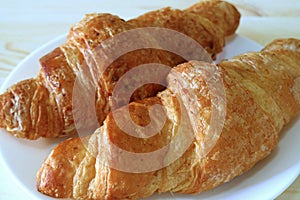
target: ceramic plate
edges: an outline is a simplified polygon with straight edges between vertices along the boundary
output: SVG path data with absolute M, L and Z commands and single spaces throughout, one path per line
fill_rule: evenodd
M 300 122 L 297 118 L 286 128 L 281 135 L 279 146 L 269 157 L 259 163 L 253 168 L 245 174 L 213 190 L 200 194 L 196 196 L 172 194 L 156 195 L 148 199 L 209 199 L 207 200 L 216 199 L 273 199 L 283 192 L 297 177 L 300 171 L 300 161 L 299 152 L 300 134 L 298 134 L 300 129 Z M 37 192 L 36 188 L 35 175 L 40 166 L 53 147 L 63 139 L 40 139 L 36 141 L 29 141 L 21 139 L 17 139 L 7 133 L 3 130 L 0 130 L 1 134 L 0 145 L 0 152 L 2 161 L 10 173 L 15 179 L 18 184 L 29 194 L 32 199 L 52 199 Z M 6 88 L 15 83 L 26 78 L 35 77 L 39 69 L 39 58 L 61 44 L 65 41 L 65 35 L 55 39 L 32 53 L 22 62 L 21 62 L 5 81 L 1 88 L 1 94 Z M 227 39 L 227 44 L 222 54 L 219 55 L 218 60 L 231 57 L 235 55 L 249 51 L 257 51 L 261 49 L 261 46 L 248 39 L 238 35 L 235 35 Z

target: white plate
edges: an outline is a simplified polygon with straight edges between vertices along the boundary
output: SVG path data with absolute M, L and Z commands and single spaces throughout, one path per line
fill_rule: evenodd
M 286 189 L 297 177 L 300 171 L 300 163 L 299 150 L 300 134 L 298 134 L 300 127 L 300 121 L 296 119 L 282 134 L 278 148 L 266 159 L 259 163 L 247 173 L 213 190 L 194 196 L 173 194 L 156 195 L 149 199 L 156 199 L 160 198 L 165 199 L 238 199 L 272 199 L 276 197 Z M 8 170 L 22 188 L 29 194 L 32 199 L 52 199 L 37 192 L 36 188 L 35 175 L 44 160 L 51 150 L 58 142 L 62 140 L 54 139 L 49 140 L 41 139 L 37 141 L 29 141 L 21 139 L 17 139 L 7 133 L 3 130 L 0 130 L 1 137 L 0 142 L 0 149 L 2 161 Z M 45 45 L 31 54 L 22 62 L 21 62 L 5 81 L 1 88 L 1 94 L 9 86 L 21 80 L 35 76 L 39 69 L 39 58 L 61 44 L 65 41 L 65 36 L 61 36 Z M 227 39 L 227 44 L 222 54 L 219 55 L 218 59 L 229 58 L 235 55 L 249 51 L 257 51 L 261 49 L 259 45 L 248 39 L 237 35 Z

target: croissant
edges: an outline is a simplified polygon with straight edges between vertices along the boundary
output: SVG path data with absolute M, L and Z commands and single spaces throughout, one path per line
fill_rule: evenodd
M 73 87 L 77 78 L 87 88 L 94 84 L 96 89 L 95 103 L 98 121 L 101 124 L 111 109 L 110 97 L 116 84 L 121 76 L 136 66 L 147 63 L 159 63 L 172 67 L 186 60 L 179 56 L 161 49 L 141 49 L 127 53 L 119 57 L 95 80 L 95 75 L 101 67 L 101 62 L 105 63 L 105 56 L 98 58 L 96 66 L 93 59 L 95 56 L 93 52 L 98 46 L 104 47 L 103 42 L 121 33 L 141 27 L 159 27 L 166 28 L 181 32 L 192 38 L 202 45 L 209 54 L 213 57 L 223 49 L 225 36 L 234 33 L 239 23 L 240 15 L 234 6 L 226 2 L 214 0 L 210 3 L 198 2 L 198 6 L 212 13 L 221 12 L 221 15 L 206 15 L 196 10 L 192 12 L 188 9 L 182 10 L 167 8 L 148 13 L 130 21 L 125 21 L 116 16 L 108 14 L 89 14 L 81 21 L 73 26 L 68 34 L 66 43 L 55 49 L 40 59 L 41 68 L 36 78 L 22 81 L 10 87 L 5 93 L 0 96 L 0 126 L 17 137 L 32 139 L 43 137 L 48 138 L 76 134 L 74 123 L 72 101 Z M 157 95 L 156 94 L 164 88 L 157 84 L 147 84 L 136 91 L 132 96 L 131 101 Z M 162 74 L 160 78 L 161 82 L 165 81 L 166 74 Z M 127 103 L 121 100 L 118 107 Z M 138 40 L 143 44 L 149 42 L 145 40 Z M 200 59 L 198 54 L 192 59 Z M 87 62 L 88 68 L 83 69 Z M 161 40 L 168 40 L 168 38 L 161 38 Z M 224 16 L 229 20 L 224 21 Z M 148 35 L 148 40 L 152 35 Z
M 130 103 L 128 107 L 122 107 L 110 113 L 100 128 L 87 138 L 75 138 L 64 141 L 54 148 L 37 173 L 37 187 L 40 192 L 53 197 L 81 199 L 137 199 L 150 196 L 154 193 L 170 192 L 175 193 L 194 194 L 214 188 L 247 171 L 259 161 L 269 155 L 278 143 L 278 137 L 281 130 L 300 110 L 300 40 L 294 39 L 278 39 L 269 44 L 260 52 L 249 52 L 221 62 L 215 68 L 208 63 L 192 61 L 178 65 L 168 76 L 168 88 L 161 92 L 157 96 Z M 141 131 L 137 137 L 124 130 L 120 125 L 129 123 L 128 118 L 121 119 L 128 108 L 133 122 L 145 128 L 149 123 L 161 121 L 161 113 L 150 112 L 153 105 L 162 105 L 165 120 L 162 128 L 157 131 L 155 135 L 151 135 L 146 131 Z M 160 150 L 167 146 L 166 150 L 156 154 L 157 150 Z M 189 117 L 191 123 L 183 122 Z M 182 154 L 178 155 L 178 149 L 182 149 Z M 181 106 L 185 107 L 186 111 L 182 110 Z M 151 160 L 141 160 L 148 157 Z

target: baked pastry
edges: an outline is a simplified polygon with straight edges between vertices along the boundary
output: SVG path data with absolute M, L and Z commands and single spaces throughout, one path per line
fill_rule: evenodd
M 186 11 L 197 14 L 209 19 L 213 22 L 215 26 L 221 27 L 220 29 L 224 34 L 225 35 L 229 35 L 234 34 L 235 30 L 237 29 L 239 24 L 237 20 L 240 16 L 239 12 L 236 12 L 236 8 L 233 6 L 224 1 L 216 0 L 205 0 L 200 3 L 196 4 L 195 4 L 190 7 L 186 9 Z M 227 11 L 228 12 L 232 13 L 232 15 L 227 15 Z M 214 12 L 210 12 L 213 8 Z
M 157 122 L 161 114 L 151 113 L 151 106 L 159 104 L 164 108 L 165 122 L 162 129 L 152 136 L 146 137 L 134 137 L 123 131 L 118 125 L 116 116 L 123 116 L 127 108 L 123 107 L 110 113 L 100 128 L 88 138 L 77 138 L 66 140 L 54 148 L 37 173 L 37 187 L 40 192 L 53 197 L 81 199 L 137 199 L 150 196 L 156 192 L 160 193 L 165 192 L 193 194 L 214 188 L 247 171 L 259 161 L 269 155 L 277 145 L 280 131 L 300 110 L 300 40 L 294 39 L 274 40 L 260 52 L 249 52 L 221 62 L 216 68 L 207 63 L 191 61 L 180 65 L 174 68 L 180 76 L 170 72 L 168 79 L 169 88 L 161 92 L 157 96 L 130 103 L 128 108 L 133 121 L 140 126 L 145 126 L 152 121 Z M 150 154 L 172 143 L 180 133 L 180 125 L 183 129 L 180 138 L 174 146 L 150 161 L 144 160 L 145 165 L 141 165 L 137 155 L 135 160 L 125 156 L 123 160 L 124 153 Z M 194 129 L 195 134 L 186 149 L 174 162 L 168 163 L 170 156 L 174 156 L 174 150 L 181 149 L 190 138 L 190 134 Z M 212 125 L 222 125 L 220 134 L 215 139 L 205 140 L 218 132 L 207 132 Z M 181 109 L 182 104 L 185 106 L 188 116 L 192 116 L 192 125 L 182 124 L 185 118 Z M 213 121 L 213 109 L 217 110 L 217 115 L 224 115 L 223 121 Z M 211 87 L 209 77 L 214 84 L 221 78 L 224 87 Z M 215 141 L 210 149 L 206 149 L 211 141 Z M 215 73 L 209 73 L 210 69 L 216 69 Z M 219 104 L 213 103 L 216 99 L 220 99 Z M 161 164 L 161 168 L 155 168 L 157 163 Z M 184 97 L 181 104 L 178 96 Z M 181 91 L 187 94 L 182 95 Z
M 114 15 L 106 14 L 89 14 L 80 22 L 72 27 L 65 43 L 40 59 L 41 68 L 36 78 L 22 81 L 9 88 L 5 93 L 0 96 L 0 127 L 5 129 L 10 133 L 18 137 L 30 139 L 59 137 L 76 133 L 74 123 L 72 102 L 73 88 L 76 79 L 88 88 L 94 83 L 96 89 L 95 103 L 99 124 L 103 122 L 111 108 L 109 100 L 115 86 L 121 76 L 134 67 L 147 63 L 159 63 L 172 67 L 185 61 L 182 57 L 160 49 L 142 49 L 127 53 L 117 59 L 92 83 L 92 79 L 102 66 L 94 64 L 91 58 L 95 56 L 96 49 L 106 40 L 127 31 L 142 27 L 163 27 L 182 32 L 195 40 L 205 48 L 209 54 L 213 57 L 223 49 L 225 36 L 234 33 L 239 23 L 240 15 L 233 5 L 225 2 L 213 0 L 210 4 L 199 2 L 198 6 L 205 8 L 206 12 L 216 13 L 221 11 L 222 15 L 204 15 L 203 12 L 173 9 L 167 8 L 149 13 L 136 19 L 127 22 Z M 156 84 L 147 84 L 133 94 L 131 100 L 137 100 L 157 94 L 163 87 Z M 104 55 L 96 61 L 105 62 Z M 144 36 L 140 43 L 148 43 Z M 166 73 L 159 78 L 164 82 Z M 223 21 L 225 15 L 230 23 Z M 126 103 L 121 101 L 120 106 Z M 83 69 L 87 64 L 88 68 Z M 104 44 L 101 49 L 105 49 Z M 90 71 L 92 75 L 87 75 Z

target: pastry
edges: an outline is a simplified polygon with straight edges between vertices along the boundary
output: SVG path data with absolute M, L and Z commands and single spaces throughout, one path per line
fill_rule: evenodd
M 71 135 L 77 132 L 74 123 L 72 102 L 73 98 L 73 89 L 76 79 L 84 86 L 83 94 L 91 87 L 95 87 L 95 104 L 98 122 L 101 124 L 111 109 L 110 97 L 119 78 L 125 73 L 136 66 L 147 63 L 159 63 L 172 67 L 185 61 L 182 57 L 160 49 L 141 49 L 127 53 L 114 60 L 102 74 L 99 69 L 105 61 L 105 55 L 97 59 L 96 66 L 93 60 L 96 50 L 99 46 L 106 51 L 103 43 L 121 33 L 143 27 L 156 27 L 167 28 L 182 32 L 195 40 L 204 47 L 207 52 L 213 57 L 222 50 L 224 43 L 224 37 L 234 33 L 239 23 L 240 15 L 234 6 L 226 2 L 215 0 L 210 3 L 200 2 L 196 5 L 211 13 L 222 12 L 218 15 L 204 14 L 203 10 L 193 9 L 180 10 L 167 8 L 148 13 L 130 21 L 126 21 L 116 16 L 109 14 L 89 14 L 81 21 L 73 26 L 68 34 L 66 43 L 47 54 L 40 59 L 41 68 L 36 78 L 22 81 L 8 88 L 6 92 L 0 96 L 0 127 L 5 129 L 14 136 L 33 140 L 42 137 L 50 138 Z M 136 91 L 132 96 L 131 101 L 145 98 L 150 96 L 154 96 L 164 88 L 156 84 L 147 84 Z M 143 44 L 151 41 L 151 34 L 146 41 L 145 36 L 139 43 Z M 160 81 L 164 83 L 166 74 L 160 74 Z M 121 106 L 127 103 L 121 99 L 117 107 Z M 228 23 L 222 19 L 226 16 Z
M 168 75 L 168 88 L 156 96 L 133 102 L 110 113 L 100 128 L 87 138 L 75 138 L 64 141 L 54 148 L 37 173 L 37 187 L 40 192 L 53 197 L 81 199 L 136 199 L 148 197 L 155 193 L 169 192 L 173 193 L 196 194 L 216 187 L 247 171 L 259 161 L 268 156 L 277 145 L 280 132 L 284 126 L 296 116 L 300 109 L 300 40 L 294 39 L 278 39 L 269 44 L 261 52 L 249 52 L 221 62 L 216 66 L 207 63 L 192 61 L 181 64 L 174 68 L 175 72 Z M 128 108 L 132 119 L 136 124 L 145 127 L 150 123 L 160 121 L 161 115 L 151 111 L 152 105 L 162 105 L 165 118 L 162 128 L 153 135 L 147 135 L 147 132 L 140 132 L 140 137 L 133 136 L 121 129 L 117 122 L 118 118 L 124 116 Z M 172 143 L 180 133 L 180 140 L 161 154 L 154 156 L 152 160 L 139 160 L 141 154 L 155 154 L 156 150 L 162 149 Z M 185 151 L 173 162 L 168 162 L 176 150 L 181 148 Z M 221 127 L 219 134 L 207 132 L 212 125 Z M 220 78 L 224 84 L 219 87 L 211 87 L 210 83 L 217 83 Z M 123 156 L 134 152 L 136 160 Z M 219 121 L 213 121 L 213 115 L 222 116 Z M 190 125 L 185 123 L 186 116 L 191 117 Z M 209 73 L 210 69 L 216 69 L 215 73 Z M 181 106 L 185 107 L 187 112 L 182 111 Z M 206 137 L 217 136 L 208 140 Z M 212 141 L 213 145 L 207 149 Z M 213 103 L 219 99 L 218 104 Z M 130 120 L 125 118 L 125 123 Z M 217 113 L 213 113 L 215 108 Z

